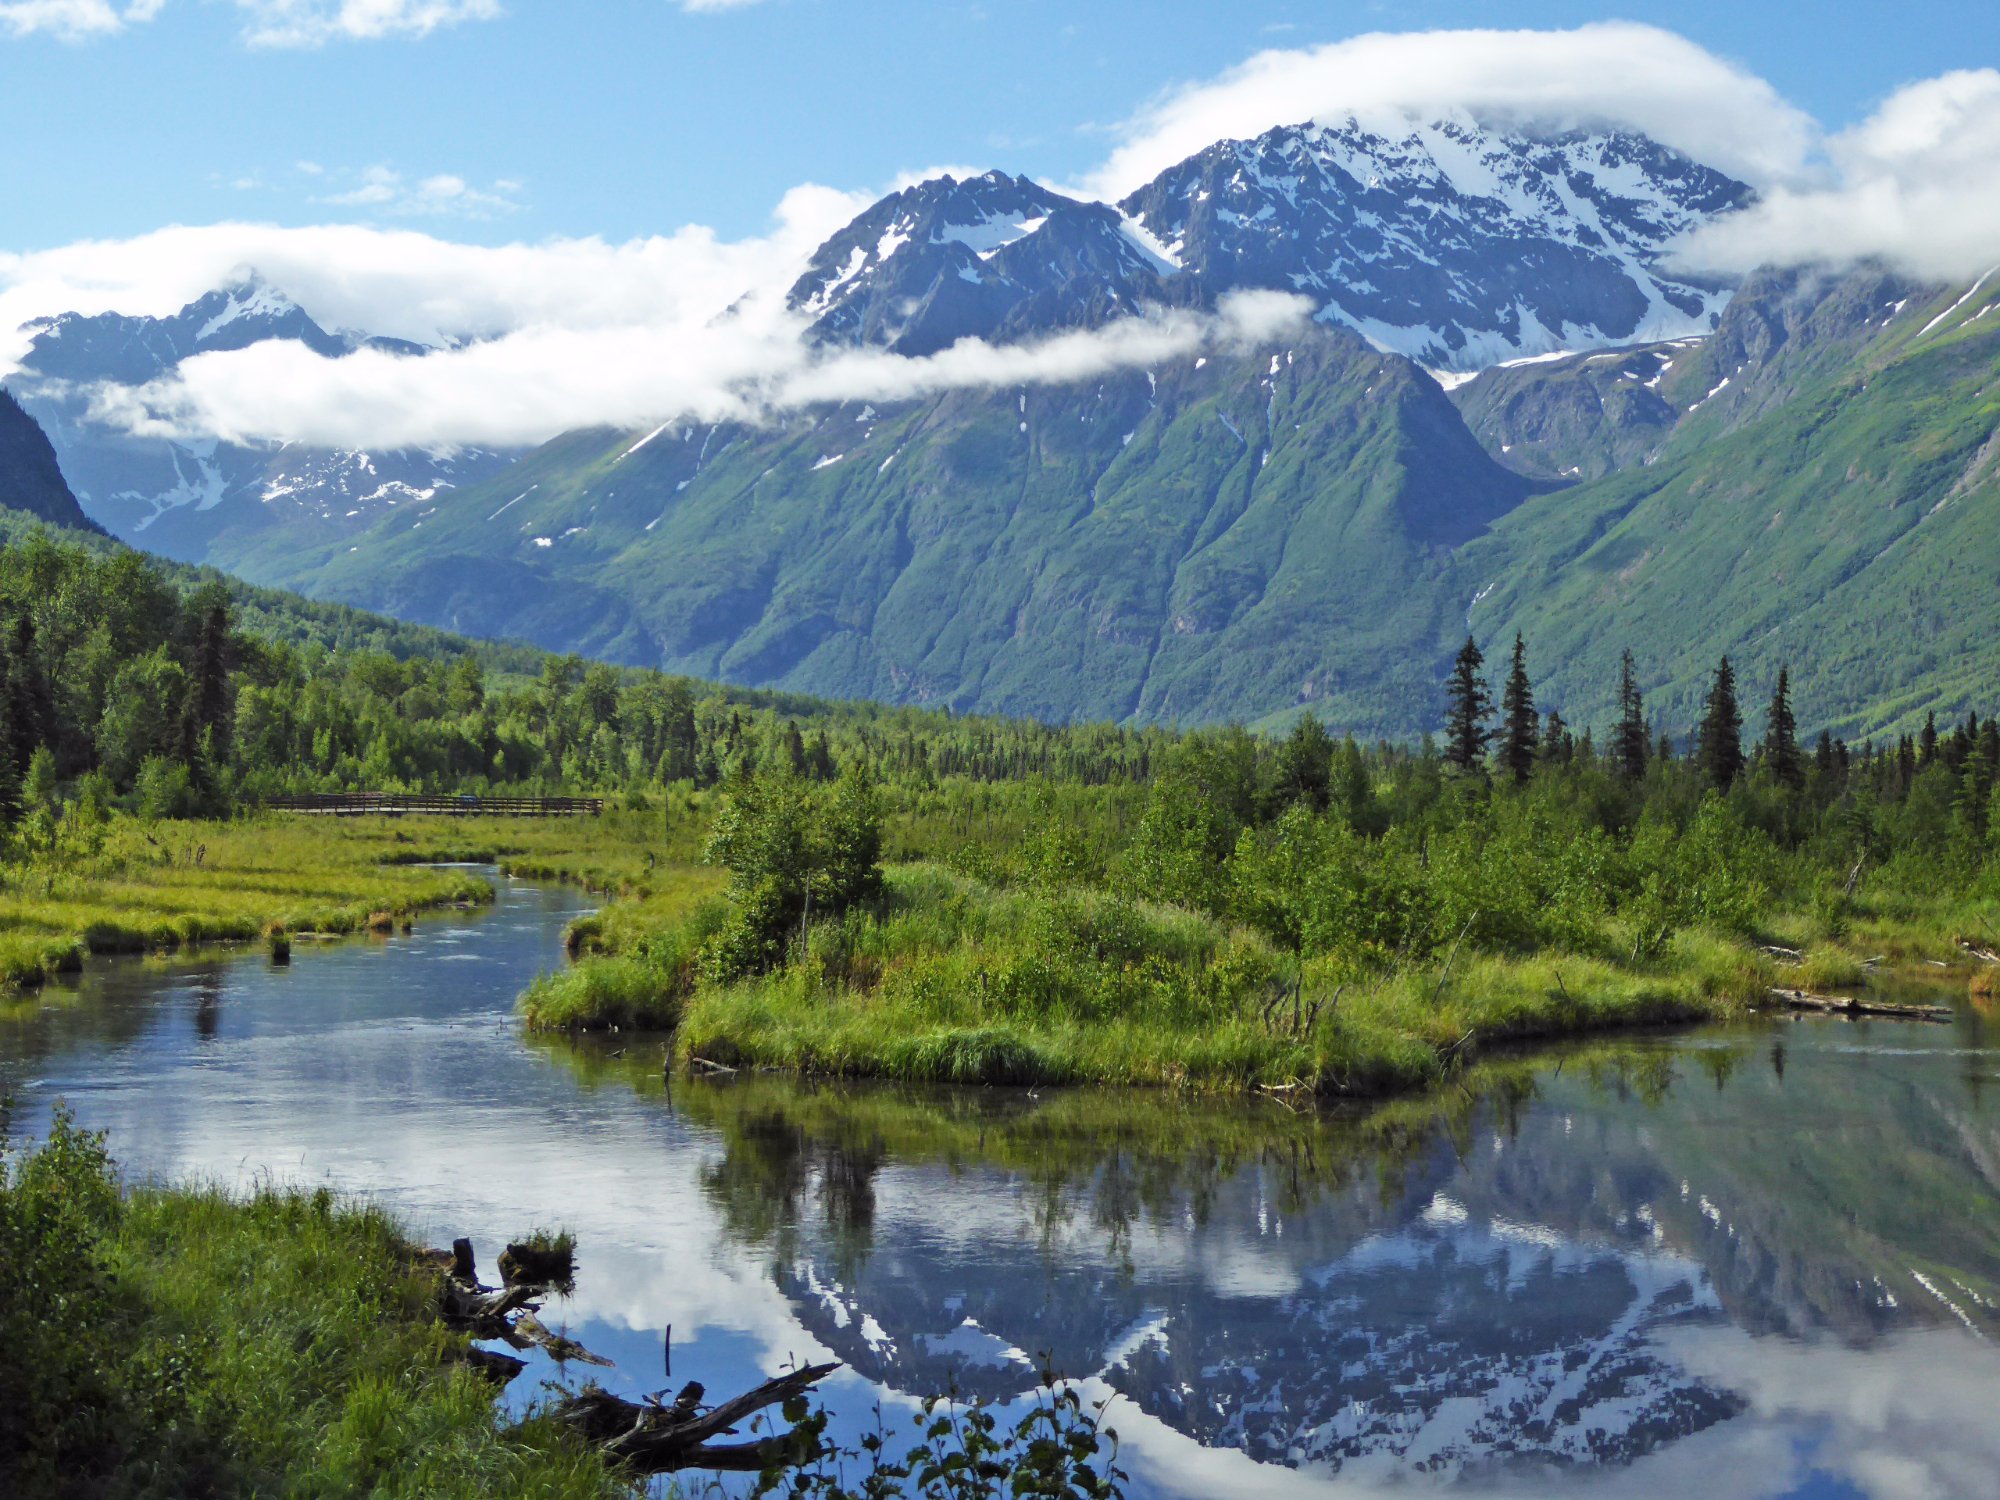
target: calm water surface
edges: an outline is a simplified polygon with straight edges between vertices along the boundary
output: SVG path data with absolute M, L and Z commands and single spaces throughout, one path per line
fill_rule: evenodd
M 1040 1358 L 1108 1397 L 1138 1494 L 1354 1496 L 1442 1488 L 1469 1495 L 1948 1497 L 2000 1495 L 2000 1356 L 2000 1050 L 1974 1011 L 1949 1028 L 1814 1021 L 1597 1045 L 1482 1070 L 1448 1097 L 1326 1120 L 1266 1102 L 1225 1107 L 1104 1094 L 812 1089 L 769 1081 L 663 1087 L 657 1042 L 581 1049 L 523 1040 L 510 1009 L 526 979 L 556 961 L 579 895 L 503 881 L 492 912 L 434 915 L 411 937 L 300 948 L 289 970 L 252 956 L 161 966 L 121 961 L 0 1014 L 0 1092 L 13 1095 L 16 1133 L 39 1134 L 58 1098 L 110 1138 L 129 1176 L 331 1184 L 385 1203 L 438 1242 L 469 1233 L 487 1259 L 523 1229 L 558 1222 L 580 1237 L 579 1289 L 549 1316 L 618 1365 L 600 1378 L 631 1394 L 698 1377 L 715 1393 L 749 1385 L 796 1355 L 846 1362 L 827 1394 L 847 1429 L 946 1385 L 1006 1398 L 1029 1388 Z M 514 1400 L 532 1398 L 546 1366 L 517 1381 Z

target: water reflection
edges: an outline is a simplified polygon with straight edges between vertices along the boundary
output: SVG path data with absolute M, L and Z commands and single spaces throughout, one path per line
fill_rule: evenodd
M 682 1090 L 679 1108 L 720 1135 L 725 1155 L 702 1176 L 724 1230 L 761 1255 L 805 1328 L 876 1384 L 912 1395 L 949 1386 L 998 1398 L 1022 1392 L 1043 1360 L 1116 1393 L 1146 1426 L 1254 1461 L 1254 1489 L 1280 1464 L 1352 1485 L 1453 1478 L 1479 1489 L 1617 1485 L 1698 1438 L 1763 1428 L 1787 1413 L 1763 1367 L 1782 1370 L 1879 1372 L 1946 1357 L 1964 1379 L 1988 1372 L 2000 1266 L 1993 1132 L 1966 1077 L 1991 1070 L 1988 1050 L 1885 1026 L 1801 1028 L 1579 1048 L 1558 1060 L 1483 1069 L 1447 1098 L 1328 1120 L 1151 1098 L 806 1090 L 759 1080 Z M 1816 1458 L 1768 1464 L 1744 1493 L 1817 1493 Z M 1851 1434 L 1818 1415 L 1784 1440 L 1805 1454 L 1840 1451 Z M 1839 1465 L 1863 1493 L 1891 1494 L 1874 1444 Z M 1910 1452 L 1911 1473 L 1927 1472 L 1942 1455 Z
M 327 1181 L 380 1198 L 438 1239 L 470 1232 L 488 1251 L 534 1224 L 569 1226 L 582 1244 L 577 1295 L 550 1319 L 619 1363 L 607 1382 L 630 1394 L 697 1377 L 715 1391 L 749 1385 L 788 1358 L 841 1357 L 852 1369 L 828 1393 L 847 1431 L 945 1385 L 1005 1399 L 1030 1387 L 1043 1358 L 1112 1398 L 1126 1463 L 1146 1493 L 1360 1494 L 1442 1483 L 1466 1493 L 1658 1495 L 1694 1483 L 1724 1496 L 1992 1494 L 2000 1445 L 1983 1412 L 2000 1304 L 2000 1142 L 1983 1091 L 1996 1059 L 1976 1015 L 1952 1029 L 1813 1022 L 1590 1046 L 1481 1069 L 1439 1098 L 1320 1117 L 1271 1102 L 1207 1103 L 1157 1095 L 813 1088 L 758 1078 L 666 1086 L 657 1043 L 523 1044 L 508 1011 L 522 982 L 555 959 L 574 896 L 513 885 L 492 913 L 421 923 L 415 936 L 302 952 L 289 970 L 241 960 L 93 967 L 73 988 L 0 1010 L 0 1082 L 30 1132 L 66 1096 L 134 1173 Z

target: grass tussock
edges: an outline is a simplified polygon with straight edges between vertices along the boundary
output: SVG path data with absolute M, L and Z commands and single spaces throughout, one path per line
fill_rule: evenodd
M 0 877 L 0 984 L 29 987 L 78 964 L 84 953 L 148 953 L 215 943 L 288 942 L 300 935 L 392 931 L 426 908 L 491 901 L 491 887 L 472 870 L 419 867 L 413 856 L 460 852 L 429 841 L 437 829 L 390 826 L 394 820 L 303 819 L 271 816 L 237 822 L 146 822 L 118 818 L 107 826 L 100 850 L 58 868 L 17 868 Z

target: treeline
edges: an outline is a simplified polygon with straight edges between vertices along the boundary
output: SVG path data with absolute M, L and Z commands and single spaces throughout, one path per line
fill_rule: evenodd
M 848 765 L 914 787 L 952 778 L 998 781 L 1044 778 L 1083 785 L 1144 778 L 1169 735 L 1096 726 L 1063 727 L 746 692 L 505 646 L 489 647 L 156 564 L 127 549 L 62 543 L 36 531 L 0 548 L 0 801 L 11 818 L 68 788 L 84 804 L 123 803 L 150 816 L 222 813 L 275 794 L 353 789 L 465 793 L 628 792 L 680 783 L 701 787 L 777 765 L 810 780 L 832 781 Z
M 1650 960 L 1684 930 L 1748 933 L 1777 908 L 1808 913 L 1815 941 L 1841 937 L 1864 879 L 1901 900 L 2000 896 L 2000 721 L 1978 719 L 1886 745 L 1799 744 L 1787 677 L 1781 674 L 1761 739 L 1747 744 L 1730 663 L 1719 663 L 1698 731 L 1686 745 L 1653 730 L 1626 658 L 1619 718 L 1601 743 L 1535 707 L 1524 642 L 1517 642 L 1496 697 L 1475 644 L 1468 641 L 1450 678 L 1444 740 L 1405 747 L 1334 740 L 1310 715 L 1276 743 L 1232 729 L 1193 733 L 1161 765 L 1134 833 L 1122 849 L 1073 843 L 1055 850 L 1056 864 L 1087 883 L 1128 890 L 1250 924 L 1293 953 L 1366 970 L 1441 957 L 1462 941 L 1485 951 L 1594 953 L 1607 959 Z M 1024 844 L 1014 869 L 1033 878 L 1049 868 L 1047 839 Z

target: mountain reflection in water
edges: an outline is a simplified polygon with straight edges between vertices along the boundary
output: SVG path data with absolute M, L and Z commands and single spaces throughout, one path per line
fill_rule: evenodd
M 656 1040 L 583 1047 L 522 1039 L 510 1005 L 532 973 L 556 962 L 577 895 L 505 882 L 495 910 L 422 921 L 412 937 L 317 947 L 277 970 L 257 958 L 92 965 L 76 985 L 0 1008 L 0 1090 L 28 1135 L 64 1097 L 134 1176 L 325 1182 L 378 1200 L 436 1240 L 469 1233 L 485 1252 L 535 1224 L 569 1227 L 581 1243 L 578 1291 L 547 1316 L 618 1366 L 595 1374 L 626 1395 L 697 1377 L 714 1390 L 744 1388 L 793 1357 L 839 1356 L 853 1367 L 826 1388 L 837 1430 L 851 1436 L 944 1387 L 1005 1398 L 1032 1388 L 1044 1358 L 1106 1399 L 1137 1494 L 1365 1494 L 1444 1486 L 1464 1495 L 2000 1496 L 2000 1428 L 1987 1413 L 2000 1373 L 1989 1339 L 2000 1322 L 2000 1141 L 1987 1091 L 1997 1055 L 1976 1012 L 1948 1028 L 1808 1021 L 1589 1045 L 1476 1069 L 1438 1097 L 1322 1116 L 1273 1101 L 1197 1101 L 1162 1094 L 811 1087 L 768 1078 L 664 1084 Z M 509 1397 L 530 1400 L 553 1367 L 539 1363 Z
M 1764 1031 L 1584 1046 L 1560 1061 L 1489 1066 L 1441 1101 L 1410 1102 L 1335 1119 L 1147 1096 L 960 1094 L 801 1088 L 757 1080 L 676 1090 L 676 1107 L 721 1135 L 726 1152 L 701 1178 L 728 1234 L 760 1252 L 804 1327 L 874 1384 L 911 1395 L 947 1388 L 1002 1399 L 1029 1389 L 1043 1363 L 1119 1398 L 1112 1412 L 1139 1477 L 1164 1489 L 1267 1491 L 1281 1465 L 1343 1493 L 1424 1478 L 1485 1490 L 1653 1493 L 1694 1454 L 1724 1448 L 1746 1494 L 2000 1494 L 1983 1421 L 1943 1422 L 1948 1392 L 2000 1373 L 1985 1339 L 2000 1321 L 1994 1134 L 1977 1099 L 1990 1054 L 1882 1027 L 1786 1026 Z

